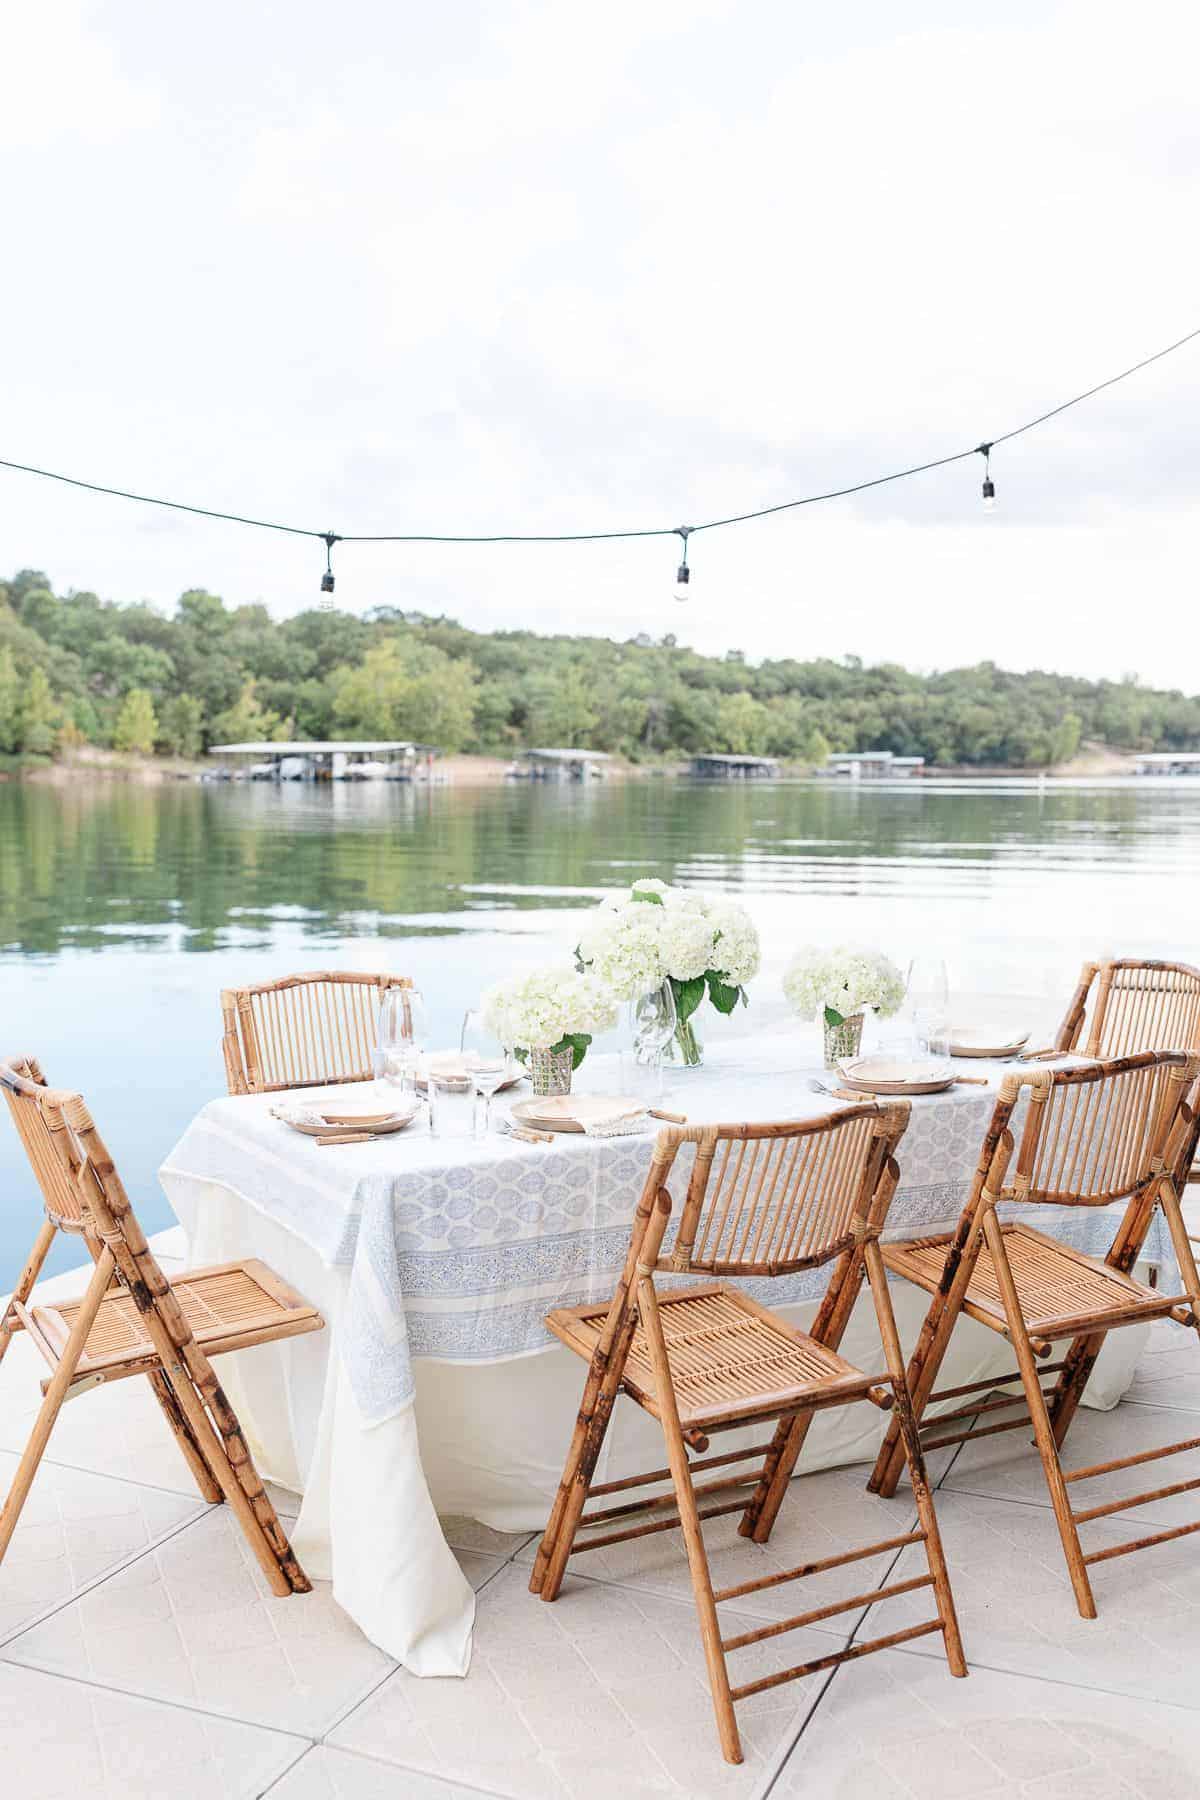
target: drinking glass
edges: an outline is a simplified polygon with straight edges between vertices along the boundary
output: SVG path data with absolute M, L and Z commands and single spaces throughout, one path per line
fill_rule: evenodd
M 428 1014 L 422 994 L 414 987 L 393 987 L 384 991 L 379 1008 L 376 1045 L 373 1062 L 376 1076 L 402 1088 L 415 1087 L 420 1058 L 428 1043 Z
M 428 1101 L 430 1134 L 438 1138 L 458 1139 L 472 1137 L 474 1130 L 475 1098 L 472 1079 L 459 1069 L 439 1068 L 435 1065 L 428 1068 L 426 1080 L 426 1096 Z
M 909 964 L 906 994 L 906 1009 L 911 1017 L 915 1034 L 920 1046 L 931 1055 L 944 1057 L 948 1052 L 949 1016 L 949 979 L 945 961 L 935 956 L 917 956 Z
M 476 1136 L 486 1135 L 490 1128 L 491 1101 L 495 1093 L 514 1077 L 513 1058 L 511 1053 L 485 1023 L 481 1011 L 471 1010 L 465 1014 L 460 1041 L 460 1046 L 477 1099 L 476 1112 Z M 477 1105 L 480 1098 L 483 1103 L 481 1108 Z
M 652 1087 L 656 1096 L 661 1096 L 663 1085 L 663 1058 L 677 1030 L 677 1014 L 673 990 L 669 982 L 664 982 L 658 987 L 643 995 L 632 1004 L 633 1033 L 638 1063 L 653 1070 Z

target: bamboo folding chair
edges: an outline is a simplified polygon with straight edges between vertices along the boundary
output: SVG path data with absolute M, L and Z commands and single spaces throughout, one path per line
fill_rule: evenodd
M 957 1399 L 962 1405 L 934 1420 L 922 1440 L 924 1451 L 1032 1425 L 1081 1617 L 1097 1616 L 1088 1570 L 1096 1563 L 1200 1530 L 1200 1521 L 1084 1554 L 1078 1526 L 1168 1495 L 1200 1488 L 1200 1478 L 1076 1511 L 1069 1495 L 1074 1483 L 1199 1447 L 1199 1438 L 1068 1472 L 1061 1467 L 1060 1450 L 1106 1335 L 1112 1329 L 1163 1318 L 1200 1331 L 1200 1281 L 1180 1210 L 1177 1179 L 1194 1155 L 1199 1124 L 1184 1096 L 1200 1069 L 1200 1057 L 1159 1050 L 1051 1072 L 1045 1068 L 1009 1074 L 1003 1079 L 968 1201 L 953 1234 L 888 1245 L 881 1254 L 889 1270 L 931 1293 L 931 1303 L 908 1368 L 908 1386 L 919 1423 L 930 1400 Z M 1102 1260 L 1068 1247 L 1022 1222 L 1001 1222 L 996 1207 L 1004 1202 L 1096 1207 L 1127 1201 L 1110 1250 Z M 937 1375 L 961 1312 L 1010 1340 L 1018 1371 L 935 1392 Z M 1166 1296 L 1131 1277 L 1157 1205 L 1163 1208 L 1185 1291 Z M 895 1426 L 890 1424 L 868 1486 L 885 1497 L 894 1493 L 906 1453 Z M 1020 1378 L 1024 1398 L 967 1399 L 983 1390 L 997 1390 Z M 1063 1339 L 1070 1343 L 1063 1359 L 1039 1365 Z M 1015 1418 L 994 1420 L 995 1412 L 1024 1406 Z M 1027 1106 L 1023 1125 L 1013 1117 L 1022 1102 Z
M 167 1281 L 147 1243 L 114 1165 L 80 1095 L 48 1088 L 33 1058 L 0 1060 L 0 1084 L 42 1192 L 46 1216 L 12 1298 L 0 1312 L 0 1360 L 17 1330 L 24 1330 L 49 1365 L 41 1407 L 0 1515 L 0 1562 L 5 1555 L 63 1402 L 99 1385 L 145 1374 L 205 1501 L 229 1502 L 274 1594 L 310 1592 L 311 1584 L 298 1563 L 249 1453 L 237 1419 L 212 1368 L 211 1356 L 322 1328 L 324 1320 L 260 1261 L 250 1260 L 194 1270 Z M 83 1297 L 54 1307 L 27 1304 L 57 1232 L 80 1235 L 95 1266 Z
M 384 993 L 393 988 L 412 988 L 410 978 L 336 971 L 304 973 L 222 991 L 223 1053 L 229 1094 L 238 1095 L 369 1080 L 372 1076 L 379 1004 Z
M 1200 1051 L 1200 970 L 1182 963 L 1124 959 L 1084 964 L 1075 993 L 1055 1039 L 1054 1050 L 1098 1058 L 1122 1057 L 1146 1051 L 1173 1050 L 1191 1053 Z
M 684 1538 L 722 1751 L 729 1763 L 743 1760 L 733 1704 L 746 1696 L 916 1637 L 940 1631 L 952 1673 L 966 1675 L 948 1575 L 913 1420 L 878 1238 L 899 1176 L 893 1153 L 907 1125 L 909 1106 L 867 1103 L 804 1122 L 674 1128 L 660 1132 L 638 1206 L 624 1267 L 611 1304 L 558 1309 L 546 1318 L 550 1331 L 590 1365 L 561 1483 L 531 1574 L 530 1589 L 546 1601 L 556 1600 L 569 1557 L 631 1538 L 678 1528 Z M 740 1533 L 759 1543 L 767 1542 L 815 1410 L 863 1401 L 894 1411 L 912 1476 L 919 1530 L 714 1592 L 700 1526 L 705 1519 L 741 1512 Z M 765 1638 L 925 1586 L 934 1589 L 935 1619 L 736 1687 L 730 1684 L 727 1655 Z M 737 1636 L 723 1636 L 717 1609 L 727 1600 L 918 1542 L 924 1542 L 928 1573 Z M 655 1271 L 681 1276 L 777 1276 L 833 1262 L 836 1268 L 809 1335 L 730 1286 L 684 1284 L 659 1294 Z M 596 1485 L 593 1476 L 618 1393 L 661 1421 L 668 1467 Z M 837 1351 L 865 1275 L 874 1301 L 887 1373 L 863 1374 Z M 668 1184 L 685 1144 L 696 1149 L 674 1243 L 662 1251 L 673 1203 Z M 774 1422 L 774 1435 L 746 1450 L 705 1457 L 713 1433 Z M 694 1473 L 761 1458 L 759 1470 L 695 1484 Z M 628 1490 L 669 1480 L 674 1495 L 627 1503 Z M 584 1511 L 589 1498 L 621 1494 L 618 1505 Z M 644 1507 L 652 1510 L 650 1523 L 623 1523 Z

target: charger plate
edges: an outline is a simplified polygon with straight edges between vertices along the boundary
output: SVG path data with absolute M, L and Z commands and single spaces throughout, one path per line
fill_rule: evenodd
M 427 1064 L 435 1074 L 445 1077 L 468 1079 L 479 1060 L 478 1054 L 447 1051 L 431 1053 L 427 1058 Z M 505 1092 L 525 1081 L 525 1071 L 520 1069 L 497 1088 L 496 1093 Z M 414 1085 L 418 1091 L 425 1091 L 427 1084 L 427 1076 L 420 1074 L 414 1077 Z
M 323 1108 L 309 1108 L 314 1117 L 304 1118 L 275 1111 L 275 1116 L 292 1129 L 304 1135 L 319 1138 L 334 1133 L 360 1133 L 364 1135 L 394 1134 L 407 1128 L 418 1115 L 420 1108 L 415 1104 L 408 1108 L 394 1108 L 385 1113 L 352 1112 L 344 1106 L 334 1106 L 328 1112 Z
M 518 1101 L 509 1109 L 513 1119 L 528 1127 L 556 1132 L 582 1133 L 585 1128 L 582 1120 L 586 1117 L 597 1118 L 609 1116 L 619 1108 L 628 1108 L 631 1118 L 646 1114 L 646 1105 L 635 1099 L 563 1095 Z
M 953 1070 L 946 1064 L 924 1059 L 902 1059 L 878 1055 L 845 1060 L 839 1063 L 841 1078 L 845 1085 L 862 1092 L 896 1096 L 928 1094 L 944 1091 L 952 1085 L 955 1078 Z
M 949 1051 L 951 1056 L 961 1058 L 984 1058 L 1001 1059 L 1017 1055 L 1028 1043 L 1030 1035 L 1029 1031 L 1013 1036 L 1006 1036 L 996 1028 L 982 1028 L 952 1027 L 949 1033 Z

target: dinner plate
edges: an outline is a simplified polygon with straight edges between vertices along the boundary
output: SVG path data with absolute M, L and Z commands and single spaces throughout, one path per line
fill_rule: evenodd
M 838 1066 L 844 1084 L 860 1091 L 885 1095 L 906 1095 L 935 1093 L 950 1088 L 955 1078 L 953 1070 L 945 1063 L 922 1059 L 905 1059 L 875 1055 L 842 1061 Z
M 427 1063 L 437 1075 L 467 1078 L 479 1059 L 476 1054 L 449 1051 L 431 1054 L 427 1059 Z M 502 1083 L 496 1092 L 505 1092 L 518 1085 L 525 1079 L 525 1072 L 519 1068 L 512 1077 Z M 427 1085 L 426 1075 L 416 1075 L 414 1084 L 418 1090 L 424 1091 Z
M 328 1111 L 323 1107 L 305 1107 L 303 1116 L 298 1108 L 293 1116 L 280 1109 L 273 1114 L 293 1130 L 310 1137 L 321 1138 L 333 1133 L 370 1135 L 393 1134 L 403 1130 L 417 1117 L 421 1109 L 416 1103 L 395 1107 L 384 1113 L 361 1111 L 356 1112 L 343 1102 L 333 1105 Z
M 510 1109 L 512 1118 L 524 1125 L 549 1131 L 579 1133 L 584 1131 L 583 1119 L 607 1117 L 619 1108 L 628 1108 L 631 1117 L 643 1115 L 647 1110 L 643 1103 L 634 1099 L 564 1095 L 515 1102 Z
M 964 1028 L 952 1027 L 949 1033 L 949 1051 L 952 1057 L 1001 1059 L 1017 1055 L 1028 1043 L 1030 1035 L 1028 1031 L 1015 1035 L 1006 1035 L 997 1028 Z

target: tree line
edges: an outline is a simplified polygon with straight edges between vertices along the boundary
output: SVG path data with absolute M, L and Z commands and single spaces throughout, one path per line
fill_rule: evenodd
M 362 616 L 314 610 L 276 621 L 262 605 L 232 607 L 200 588 L 184 593 L 170 614 L 146 603 L 112 603 L 84 590 L 56 594 L 44 573 L 26 570 L 0 583 L 0 756 L 37 758 L 87 744 L 136 753 L 196 758 L 218 743 L 264 739 L 363 737 L 412 739 L 442 748 L 504 754 L 533 745 L 593 748 L 650 761 L 702 751 L 762 754 L 816 766 L 832 751 L 889 750 L 934 764 L 1040 767 L 1068 760 L 1085 739 L 1127 752 L 1200 746 L 1200 697 L 1145 687 L 1134 678 L 1096 682 L 1042 671 L 1012 672 L 987 663 L 920 676 L 892 663 L 866 665 L 859 658 L 749 661 L 737 650 L 705 657 L 668 636 L 622 640 L 514 631 L 477 633 L 450 619 L 381 606 Z

